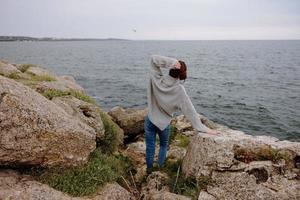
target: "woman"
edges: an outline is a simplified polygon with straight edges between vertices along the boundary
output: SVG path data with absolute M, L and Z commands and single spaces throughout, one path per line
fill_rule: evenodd
M 197 131 L 215 135 L 220 133 L 209 128 L 202 124 L 195 109 L 182 84 L 181 85 L 181 80 L 185 80 L 187 76 L 187 69 L 184 62 L 173 58 L 157 55 L 151 55 L 151 69 L 147 92 L 148 113 L 145 119 L 145 124 L 146 156 L 147 171 L 149 174 L 152 170 L 155 151 L 156 133 L 158 133 L 160 141 L 160 146 L 158 158 L 158 166 L 162 167 L 166 158 L 170 129 L 170 122 L 175 111 L 179 109 L 186 117 Z M 160 68 L 169 68 L 169 74 L 164 76 Z

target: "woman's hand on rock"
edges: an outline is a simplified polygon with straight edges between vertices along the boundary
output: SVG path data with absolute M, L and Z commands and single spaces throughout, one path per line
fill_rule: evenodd
M 217 135 L 221 134 L 219 131 L 215 130 L 209 128 L 206 132 L 207 133 L 213 135 Z

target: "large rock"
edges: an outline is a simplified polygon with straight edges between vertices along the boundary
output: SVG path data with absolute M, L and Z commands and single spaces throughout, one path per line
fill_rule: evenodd
M 96 148 L 96 134 L 95 130 L 75 117 L 70 115 L 61 108 L 38 93 L 28 87 L 21 84 L 13 80 L 0 76 L 0 165 L 40 165 L 45 167 L 56 166 L 58 165 L 62 167 L 71 166 L 75 166 L 86 162 L 89 154 Z
M 217 199 L 226 199 L 230 200 L 233 199 L 256 200 L 273 199 L 271 200 L 296 199 L 300 199 L 300 188 L 299 181 L 295 180 L 289 180 L 278 175 L 275 175 L 261 183 L 259 181 L 257 184 L 257 175 L 253 175 L 246 172 L 231 172 L 227 171 L 223 172 L 214 171 L 212 174 L 212 178 L 215 182 L 213 186 L 208 185 L 207 189 L 207 193 L 208 193 Z
M 217 136 L 207 134 L 197 135 L 192 138 L 183 161 L 182 169 L 185 176 L 198 178 L 202 176 L 209 176 L 216 185 L 209 185 L 207 190 L 208 194 L 204 193 L 199 194 L 207 197 L 207 199 L 213 199 L 214 196 L 217 199 L 295 199 L 300 198 L 299 190 L 300 186 L 300 169 L 299 165 L 300 143 L 285 141 L 280 141 L 276 138 L 267 136 L 253 136 L 245 134 L 244 132 L 228 129 L 223 129 L 222 134 Z
M 7 200 L 68 200 L 132 200 L 135 198 L 129 192 L 116 183 L 109 183 L 107 184 L 93 195 L 89 197 L 72 197 L 54 189 L 45 184 L 36 181 L 29 176 L 24 176 L 17 173 L 11 170 L 0 171 L 0 199 Z
M 101 121 L 100 113 L 101 111 L 99 107 L 93 104 L 85 102 L 76 98 L 72 96 L 65 96 L 61 97 L 56 97 L 52 99 L 53 102 L 62 108 L 69 114 L 77 118 L 82 122 L 93 128 L 96 133 L 97 137 L 97 139 L 101 140 L 105 137 L 105 132 L 102 120 Z
M 147 114 L 147 110 L 146 109 L 142 109 L 130 108 L 125 109 L 119 106 L 115 106 L 117 107 L 112 108 L 108 113 L 112 118 L 124 131 L 124 136 L 136 136 L 144 133 L 144 119 Z

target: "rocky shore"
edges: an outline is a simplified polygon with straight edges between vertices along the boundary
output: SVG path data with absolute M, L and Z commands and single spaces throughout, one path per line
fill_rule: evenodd
M 6 200 L 19 199 L 47 200 L 70 199 L 78 200 L 131 199 L 180 199 L 216 200 L 223 199 L 229 200 L 240 199 L 244 200 L 271 199 L 279 200 L 288 199 L 300 199 L 300 142 L 281 141 L 276 138 L 268 136 L 252 136 L 216 123 L 199 114 L 199 120 L 211 128 L 218 130 L 223 134 L 217 136 L 205 134 L 198 135 L 184 116 L 178 116 L 172 120 L 170 143 L 165 167 L 147 175 L 145 161 L 144 118 L 148 110 L 144 109 L 114 107 L 108 112 L 103 111 L 97 104 L 71 76 L 59 76 L 39 66 L 28 64 L 14 64 L 1 60 L 0 67 L 0 199 Z M 159 142 L 157 142 L 157 157 Z

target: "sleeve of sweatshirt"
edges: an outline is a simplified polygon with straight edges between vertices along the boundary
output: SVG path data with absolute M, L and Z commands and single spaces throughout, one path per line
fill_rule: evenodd
M 195 129 L 200 132 L 207 132 L 208 128 L 202 123 L 199 117 L 197 112 L 192 103 L 184 88 L 185 87 L 182 87 L 183 89 L 182 95 L 180 100 L 179 107 L 181 111 L 184 115 L 191 123 L 194 129 Z
M 161 69 L 160 69 L 161 67 L 166 68 L 172 68 L 175 64 L 177 60 L 177 59 L 169 57 L 158 55 L 151 55 L 151 66 L 152 70 L 154 73 L 159 75 L 163 75 Z

